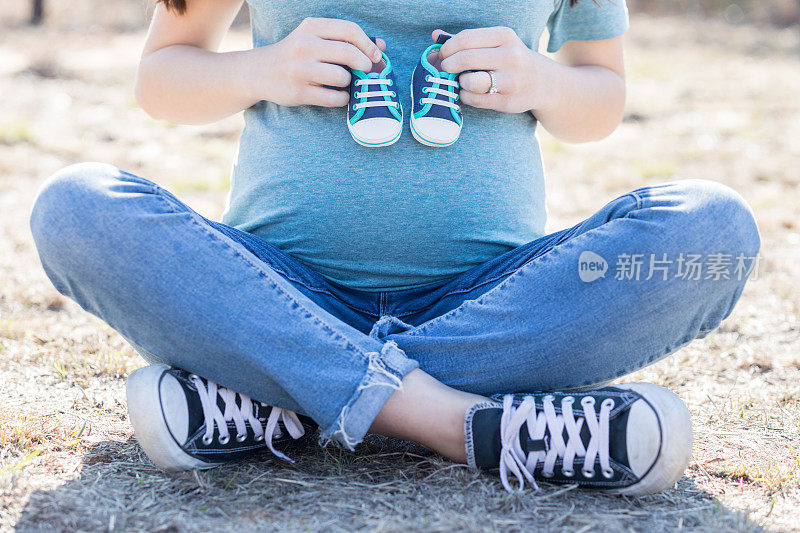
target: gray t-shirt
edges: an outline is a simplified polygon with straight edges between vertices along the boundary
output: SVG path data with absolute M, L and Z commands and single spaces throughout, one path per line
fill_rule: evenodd
M 223 222 L 262 237 L 336 283 L 368 291 L 397 290 L 436 282 L 457 274 L 543 235 L 545 222 L 544 173 L 532 113 L 509 114 L 463 106 L 464 125 L 459 141 L 447 148 L 432 148 L 416 142 L 408 130 L 410 76 L 424 49 L 432 43 L 430 33 L 438 27 L 454 34 L 469 27 L 510 26 L 529 47 L 536 49 L 545 26 L 550 30 L 549 51 L 555 51 L 568 40 L 601 40 L 621 35 L 629 26 L 625 0 L 581 0 L 573 7 L 568 0 L 469 0 L 458 2 L 439 0 L 307 0 L 249 0 L 254 46 L 270 45 L 285 37 L 307 16 L 354 20 L 370 35 L 384 38 L 398 81 L 397 90 L 406 115 L 403 136 L 392 146 L 368 149 L 355 143 L 347 130 L 346 108 L 286 107 L 263 101 L 244 112 L 246 121 L 232 175 L 232 187 Z

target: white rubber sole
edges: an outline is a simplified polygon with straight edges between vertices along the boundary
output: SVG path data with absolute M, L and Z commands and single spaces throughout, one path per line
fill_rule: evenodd
M 616 385 L 615 387 L 632 390 L 642 395 L 654 408 L 661 424 L 662 438 L 660 453 L 654 465 L 641 481 L 628 487 L 604 491 L 613 494 L 641 496 L 655 493 L 672 487 L 683 475 L 690 461 L 692 453 L 693 435 L 690 413 L 683 401 L 674 393 L 658 385 L 647 383 L 633 383 Z
M 370 143 L 360 140 L 354 133 L 348 116 L 345 117 L 347 126 L 353 140 L 362 146 L 370 148 L 375 148 L 389 146 L 397 142 L 402 135 L 404 118 L 402 106 L 399 106 L 401 115 L 400 128 L 396 136 L 389 140 L 376 143 Z
M 193 458 L 180 448 L 172 436 L 163 417 L 160 403 L 159 384 L 161 376 L 170 367 L 162 364 L 154 364 L 139 369 L 130 374 L 126 383 L 126 392 L 129 416 L 136 439 L 151 461 L 162 470 L 174 472 L 195 469 L 209 469 L 218 465 Z
M 413 126 L 414 120 L 412 115 L 411 124 L 411 128 L 412 136 L 419 142 L 424 145 L 432 147 L 440 148 L 450 146 L 455 143 L 458 139 L 458 137 L 452 141 L 447 143 L 436 143 L 432 141 L 427 140 L 418 135 Z

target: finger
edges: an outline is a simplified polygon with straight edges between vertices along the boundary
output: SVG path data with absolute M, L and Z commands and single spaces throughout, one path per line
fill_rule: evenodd
M 380 49 L 367 35 L 359 25 L 353 22 L 339 19 L 319 18 L 313 18 L 303 21 L 315 35 L 328 40 L 348 42 L 362 52 L 367 58 L 376 63 L 380 61 L 381 57 Z
M 320 61 L 340 65 L 344 65 L 357 70 L 368 72 L 372 69 L 373 62 L 367 57 L 357 48 L 348 42 L 335 41 L 331 40 L 320 40 L 320 49 L 317 56 Z
M 443 35 L 448 35 L 452 37 L 452 34 L 451 34 L 440 29 L 437 29 L 432 32 L 432 41 L 437 42 L 440 36 Z
M 492 27 L 488 28 L 467 29 L 463 30 L 455 35 L 442 45 L 440 53 L 444 59 L 459 52 L 464 50 L 482 48 L 492 48 L 511 43 L 516 36 L 515 32 L 509 28 L 505 27 Z
M 307 105 L 312 105 L 324 107 L 341 107 L 349 104 L 349 93 L 346 91 L 334 90 L 313 85 L 310 85 L 303 89 L 300 98 Z
M 488 109 L 502 110 L 505 97 L 499 94 L 492 95 L 484 93 L 475 93 L 465 90 L 461 90 L 459 94 L 460 96 L 460 100 L 465 104 L 474 107 Z
M 387 43 L 382 39 L 381 38 L 377 38 L 375 39 L 379 49 L 382 51 L 385 51 L 387 47 Z
M 470 72 L 462 73 L 459 77 L 459 83 L 464 90 L 474 93 L 483 94 L 488 93 L 491 87 L 491 77 L 487 71 L 479 71 L 475 72 Z M 496 72 L 495 76 L 496 80 L 498 76 Z
M 335 87 L 348 87 L 351 80 L 351 74 L 344 68 L 339 65 L 324 63 L 314 63 L 308 79 L 314 84 Z
M 502 63 L 502 56 L 503 52 L 498 48 L 480 48 L 476 49 L 469 49 L 460 51 L 442 60 L 442 69 L 447 72 L 452 73 L 459 73 L 470 70 L 496 70 Z

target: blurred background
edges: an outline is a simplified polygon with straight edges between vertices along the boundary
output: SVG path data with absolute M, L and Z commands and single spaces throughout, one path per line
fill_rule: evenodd
M 718 180 L 737 189 L 753 207 L 763 236 L 762 261 L 733 315 L 716 332 L 629 378 L 662 384 L 676 391 L 691 408 L 696 434 L 694 461 L 678 489 L 643 502 L 596 498 L 577 491 L 539 503 L 510 500 L 489 478 L 470 479 L 466 473 L 413 457 L 398 467 L 396 456 L 359 462 L 369 472 L 347 486 L 353 454 L 305 460 L 301 469 L 308 477 L 297 483 L 298 470 L 270 463 L 288 484 L 277 487 L 257 464 L 170 479 L 147 465 L 131 437 L 124 401 L 124 377 L 143 362 L 115 332 L 59 295 L 42 273 L 28 229 L 28 213 L 38 187 L 51 173 L 71 163 L 90 160 L 108 162 L 164 185 L 205 216 L 218 219 L 224 206 L 230 167 L 242 123 L 240 115 L 204 127 L 182 126 L 149 119 L 133 99 L 134 75 L 152 6 L 141 0 L 21 0 L 0 2 L 0 529 L 111 530 L 115 528 L 189 530 L 197 517 L 228 530 L 234 522 L 250 530 L 256 524 L 349 530 L 353 522 L 365 527 L 450 529 L 454 526 L 520 529 L 524 518 L 581 531 L 600 518 L 603 529 L 660 530 L 695 526 L 705 531 L 796 529 L 800 523 L 800 168 L 800 0 L 629 0 L 631 28 L 626 37 L 628 101 L 624 122 L 612 136 L 598 144 L 566 145 L 539 131 L 547 172 L 549 230 L 558 230 L 591 214 L 612 198 L 640 186 L 690 177 Z M 378 503 L 352 511 L 352 505 L 375 498 L 373 474 L 391 491 L 393 515 Z M 223 43 L 224 50 L 250 47 L 245 12 Z M 337 505 L 310 507 L 298 498 L 306 497 Z M 131 489 L 145 486 L 148 495 Z
M 762 23 L 770 23 L 780 27 L 785 27 L 800 23 L 800 3 L 796 0 L 768 0 L 764 1 L 754 0 L 674 0 L 667 2 L 656 0 L 629 0 L 628 5 L 632 12 L 656 15 L 678 15 L 690 17 L 721 17 L 729 23 L 755 22 Z M 29 0 L 28 21 L 33 24 L 41 24 L 52 11 L 57 16 L 64 17 L 58 10 L 76 12 L 68 2 L 56 0 Z M 124 18 L 130 17 L 137 8 L 142 6 L 141 2 L 129 1 L 127 2 L 105 2 L 114 6 L 108 11 Z M 91 2 L 83 2 L 86 12 L 97 14 L 104 11 L 96 11 Z M 121 14 L 118 8 L 121 3 L 134 10 Z M 123 27 L 129 24 L 137 26 L 135 21 L 122 22 Z M 81 18 L 78 12 L 76 19 Z

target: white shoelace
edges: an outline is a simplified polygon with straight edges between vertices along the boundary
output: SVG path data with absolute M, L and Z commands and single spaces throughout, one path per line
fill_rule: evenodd
M 367 89 L 362 92 L 356 92 L 354 95 L 356 99 L 374 97 L 395 96 L 394 91 L 386 90 L 381 87 L 384 90 L 370 91 L 368 87 L 372 85 L 387 86 L 392 86 L 392 80 L 381 78 L 367 78 L 355 81 L 355 86 L 360 87 L 366 85 Z M 356 110 L 371 107 L 397 107 L 399 104 L 393 101 L 382 99 L 356 103 L 353 108 Z
M 513 406 L 513 396 L 507 394 L 503 399 L 503 411 L 501 421 L 501 436 L 500 475 L 503 486 L 509 491 L 514 492 L 508 480 L 508 471 L 515 475 L 519 483 L 519 490 L 523 489 L 526 480 L 538 491 L 538 486 L 534 480 L 533 473 L 539 461 L 543 463 L 542 474 L 545 478 L 554 475 L 554 466 L 559 457 L 563 458 L 562 473 L 569 478 L 574 475 L 573 464 L 575 457 L 584 457 L 582 474 L 587 478 L 594 477 L 594 462 L 598 456 L 604 477 L 613 477 L 609 453 L 609 415 L 615 403 L 609 398 L 602 402 L 600 412 L 596 415 L 594 398 L 587 396 L 580 401 L 585 415 L 576 419 L 572 407 L 575 398 L 566 395 L 561 402 L 562 414 L 556 414 L 552 396 L 546 396 L 543 400 L 543 409 L 537 413 L 534 397 L 526 396 L 518 407 Z M 520 442 L 520 428 L 526 423 L 531 440 L 544 439 L 546 428 L 550 436 L 549 450 L 530 452 L 526 458 Z M 590 434 L 589 443 L 585 448 L 579 433 L 585 421 Z M 562 436 L 566 428 L 567 442 Z
M 277 456 L 290 462 L 294 461 L 274 448 L 272 442 L 274 438 L 283 436 L 277 422 L 281 421 L 289 434 L 293 439 L 297 439 L 304 435 L 305 429 L 295 413 L 259 402 L 261 406 L 270 407 L 271 411 L 265 426 L 253 414 L 253 402 L 249 397 L 234 392 L 211 381 L 207 382 L 207 388 L 199 377 L 192 375 L 191 379 L 196 386 L 202 407 L 205 421 L 205 432 L 202 438 L 204 443 L 208 445 L 213 439 L 213 435 L 215 424 L 219 432 L 218 440 L 220 444 L 226 444 L 230 438 L 227 421 L 233 420 L 237 431 L 237 440 L 242 443 L 247 437 L 246 421 L 249 422 L 258 442 L 267 438 L 266 443 L 270 451 Z M 217 393 L 222 398 L 225 405 L 224 414 L 217 404 Z M 237 405 L 236 400 L 237 395 L 240 400 L 241 406 Z
M 456 110 L 456 111 L 460 110 L 460 106 L 447 100 L 442 100 L 434 98 L 423 98 L 419 101 L 424 105 L 429 103 L 433 105 L 442 105 Z M 455 88 L 456 90 L 459 86 L 458 81 L 427 75 L 426 74 L 425 81 L 429 83 L 435 83 Z M 446 97 L 456 99 L 458 98 L 458 94 L 448 90 L 435 87 L 423 87 L 423 93 L 433 93 L 445 96 Z

